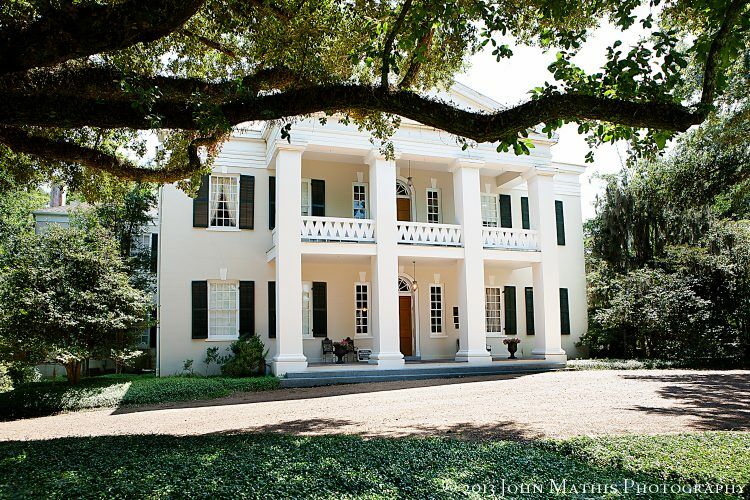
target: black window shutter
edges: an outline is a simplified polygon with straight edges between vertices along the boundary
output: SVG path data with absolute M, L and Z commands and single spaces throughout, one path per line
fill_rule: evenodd
M 313 316 L 313 337 L 327 337 L 327 282 L 313 282 L 312 286 Z
M 525 287 L 525 302 L 526 324 L 526 329 L 527 335 L 535 335 L 534 322 L 534 312 L 533 291 L 533 287 Z
M 209 175 L 203 175 L 201 179 L 201 184 L 196 196 L 193 200 L 193 227 L 200 227 L 207 228 L 208 226 L 209 212 Z
M 149 348 L 156 348 L 157 342 L 157 308 L 152 308 L 150 316 L 150 320 L 154 323 L 150 326 L 149 333 Z
M 325 216 L 325 180 L 311 179 L 311 214 L 314 216 Z
M 157 272 L 158 256 L 158 234 L 151 234 L 151 239 L 150 262 L 150 270 L 153 274 Z
M 528 197 L 521 197 L 521 207 L 522 225 L 522 229 L 530 229 L 530 223 L 529 208 Z
M 563 202 L 559 200 L 556 200 L 555 203 L 556 227 L 557 231 L 557 245 L 565 245 L 565 236 L 564 219 Z
M 569 305 L 568 288 L 560 288 L 560 307 L 561 329 L 561 334 L 565 335 L 569 335 L 571 332 Z
M 192 281 L 192 339 L 208 339 L 208 283 L 205 281 Z
M 506 228 L 512 228 L 512 217 L 511 200 L 511 196 L 502 194 L 499 195 L 500 217 L 500 221 L 501 227 Z
M 516 286 L 504 286 L 505 318 L 505 332 L 509 335 L 515 335 L 517 332 L 516 305 Z
M 239 336 L 243 337 L 255 335 L 255 290 L 253 281 L 240 281 L 239 292 Z
M 276 194 L 276 186 L 275 177 L 269 177 L 268 202 L 268 224 L 269 230 L 273 230 L 275 227 L 275 214 L 276 202 L 275 198 Z
M 276 338 L 276 281 L 268 281 L 268 334 L 269 338 Z
M 240 175 L 240 198 L 239 221 L 239 229 L 254 229 L 254 206 L 255 180 L 254 176 L 244 175 Z

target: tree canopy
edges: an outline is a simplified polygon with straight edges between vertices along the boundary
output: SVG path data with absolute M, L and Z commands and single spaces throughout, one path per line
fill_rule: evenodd
M 595 142 L 627 139 L 647 150 L 662 148 L 669 137 L 707 119 L 727 90 L 726 74 L 736 71 L 750 33 L 749 0 L 574 0 L 486 1 L 396 0 L 388 2 L 360 0 L 10 0 L 0 4 L 0 162 L 15 183 L 57 175 L 79 183 L 95 182 L 105 174 L 142 181 L 167 182 L 196 176 L 207 168 L 198 151 L 206 147 L 209 159 L 234 126 L 248 121 L 287 120 L 319 113 L 342 113 L 384 140 L 403 116 L 454 134 L 459 141 L 498 142 L 498 149 L 528 152 L 527 131 L 541 124 L 548 134 L 566 122 L 576 122 Z M 549 69 L 555 81 L 533 90 L 529 101 L 490 113 L 470 112 L 426 95 L 428 89 L 448 85 L 470 55 L 489 45 L 498 60 L 514 55 L 508 41 L 539 45 L 559 54 Z M 646 35 L 631 48 L 616 43 L 606 49 L 607 62 L 600 71 L 588 75 L 571 61 L 600 22 L 609 21 L 622 31 L 637 24 Z M 161 131 L 165 146 L 154 158 L 148 157 L 141 131 Z

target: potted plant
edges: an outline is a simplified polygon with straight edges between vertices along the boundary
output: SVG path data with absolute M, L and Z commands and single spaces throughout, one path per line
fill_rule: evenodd
M 334 354 L 337 358 L 337 363 L 343 363 L 343 357 L 347 354 L 353 350 L 353 341 L 348 337 L 338 342 L 333 342 Z
M 507 347 L 510 354 L 509 359 L 517 359 L 514 354 L 517 352 L 518 344 L 522 341 L 518 338 L 514 337 L 504 338 L 503 342 Z

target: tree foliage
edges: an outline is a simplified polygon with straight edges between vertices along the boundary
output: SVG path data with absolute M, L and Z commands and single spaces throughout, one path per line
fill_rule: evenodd
M 82 229 L 74 226 L 68 228 L 52 225 L 42 234 L 29 234 L 13 239 L 7 251 L 0 258 L 0 356 L 5 360 L 30 364 L 45 360 L 53 360 L 65 365 L 69 382 L 78 383 L 81 363 L 86 358 L 111 358 L 114 354 L 133 349 L 141 332 L 148 324 L 149 296 L 131 286 L 117 244 L 105 229 L 98 227 Z
M 386 140 L 401 116 L 454 133 L 461 141 L 497 142 L 500 150 L 528 153 L 527 131 L 541 123 L 549 134 L 566 122 L 577 122 L 593 142 L 629 139 L 647 152 L 663 147 L 668 137 L 706 119 L 730 89 L 725 76 L 747 47 L 750 24 L 747 0 L 570 1 L 532 0 L 527 2 L 410 0 L 383 2 L 340 0 L 82 0 L 75 2 L 12 0 L 0 4 L 0 162 L 20 182 L 55 176 L 72 183 L 95 185 L 104 173 L 143 181 L 164 182 L 193 177 L 204 171 L 232 127 L 244 122 L 263 120 L 294 121 L 294 117 L 338 113 L 370 130 L 376 139 Z M 559 54 L 549 69 L 556 80 L 534 90 L 530 101 L 489 113 L 470 112 L 427 96 L 428 89 L 447 86 L 473 53 L 489 45 L 498 60 L 514 55 L 507 40 L 538 45 Z M 625 48 L 618 42 L 606 49 L 606 62 L 599 72 L 587 74 L 572 62 L 594 29 L 605 20 L 623 31 L 636 24 L 645 36 L 633 47 Z M 142 131 L 162 131 L 165 147 L 150 158 Z M 201 162 L 200 149 L 209 153 L 207 162 Z
M 741 105 L 736 113 L 708 123 L 686 136 L 667 159 L 638 165 L 633 171 L 610 177 L 596 216 L 588 225 L 589 332 L 582 341 L 597 354 L 622 357 L 655 357 L 671 359 L 713 358 L 750 360 L 750 209 L 750 146 L 746 140 L 736 140 L 746 122 L 738 118 L 744 111 Z

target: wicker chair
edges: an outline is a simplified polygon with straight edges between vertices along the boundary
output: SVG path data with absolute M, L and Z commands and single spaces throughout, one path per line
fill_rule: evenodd
M 324 338 L 322 341 L 322 362 L 326 363 L 326 358 L 330 356 L 330 362 L 334 363 L 335 359 L 333 341 L 328 338 Z

